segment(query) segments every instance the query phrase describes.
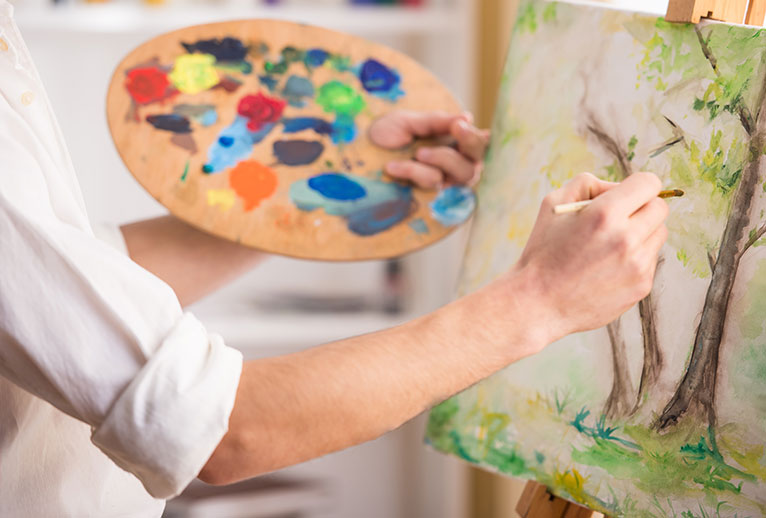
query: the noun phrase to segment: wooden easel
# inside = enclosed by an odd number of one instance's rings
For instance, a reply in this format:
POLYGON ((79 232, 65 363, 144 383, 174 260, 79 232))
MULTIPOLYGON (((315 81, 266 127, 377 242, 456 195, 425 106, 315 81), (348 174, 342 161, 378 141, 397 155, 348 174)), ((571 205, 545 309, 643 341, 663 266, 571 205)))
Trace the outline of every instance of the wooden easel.
POLYGON ((766 0, 670 0, 665 20, 672 22, 699 23, 701 18, 706 18, 733 23, 759 26, 763 25, 766 12, 766 0))
MULTIPOLYGON (((732 23, 759 26, 763 26, 766 13, 766 0, 670 0, 665 20, 670 22, 685 23, 698 23, 704 18, 732 23)), ((532 481, 527 484, 516 508, 517 513, 523 518, 606 518, 603 514, 581 506, 555 496, 543 485, 532 481)))

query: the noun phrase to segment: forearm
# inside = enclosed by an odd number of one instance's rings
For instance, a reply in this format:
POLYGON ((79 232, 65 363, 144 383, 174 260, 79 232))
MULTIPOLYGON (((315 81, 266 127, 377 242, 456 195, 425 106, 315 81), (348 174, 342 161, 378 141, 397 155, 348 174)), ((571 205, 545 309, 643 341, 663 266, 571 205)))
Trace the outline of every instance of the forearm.
POLYGON ((530 321, 535 305, 525 279, 520 274, 501 288, 491 287, 446 307, 433 314, 396 328, 331 344, 293 355, 247 363, 244 369, 228 433, 201 474, 202 479, 214 483, 229 483, 300 462, 373 439, 399 426, 428 408, 512 363, 541 349, 547 339, 533 331, 544 327, 530 321))
POLYGON ((131 259, 160 278, 172 287, 183 306, 189 305, 235 279, 252 268, 266 256, 262 253, 200 231, 172 216, 165 217, 137 222, 121 227, 131 259))

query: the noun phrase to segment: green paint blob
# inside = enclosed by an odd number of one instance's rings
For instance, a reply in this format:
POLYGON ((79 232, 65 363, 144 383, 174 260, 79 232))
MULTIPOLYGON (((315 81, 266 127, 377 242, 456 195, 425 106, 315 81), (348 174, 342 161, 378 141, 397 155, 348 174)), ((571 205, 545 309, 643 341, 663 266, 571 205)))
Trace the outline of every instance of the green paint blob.
POLYGON ((316 101, 326 112, 335 114, 341 116, 347 116, 352 118, 359 114, 366 106, 364 98, 355 90, 350 86, 337 80, 333 80, 320 87, 316 101))

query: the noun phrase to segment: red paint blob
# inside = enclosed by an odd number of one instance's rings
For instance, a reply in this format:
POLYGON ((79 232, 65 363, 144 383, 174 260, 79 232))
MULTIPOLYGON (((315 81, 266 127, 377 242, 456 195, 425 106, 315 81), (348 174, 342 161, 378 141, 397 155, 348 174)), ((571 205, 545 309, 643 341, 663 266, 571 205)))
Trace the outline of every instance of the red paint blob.
POLYGON ((174 93, 166 73, 157 67, 144 67, 130 70, 127 74, 125 86, 129 93, 136 103, 141 104, 148 104, 165 99, 174 93))
POLYGON ((257 208, 261 202, 273 195, 276 190, 277 184, 277 178, 275 172, 266 166, 254 160, 246 160, 237 164, 231 172, 229 178, 230 186, 243 201, 244 205, 244 210, 247 212, 257 208))
POLYGON ((260 92, 255 95, 247 95, 240 100, 238 107, 238 114, 249 119, 247 126, 249 130, 255 132, 261 130, 265 123, 275 123, 279 121, 286 106, 286 101, 278 98, 267 96, 260 92))

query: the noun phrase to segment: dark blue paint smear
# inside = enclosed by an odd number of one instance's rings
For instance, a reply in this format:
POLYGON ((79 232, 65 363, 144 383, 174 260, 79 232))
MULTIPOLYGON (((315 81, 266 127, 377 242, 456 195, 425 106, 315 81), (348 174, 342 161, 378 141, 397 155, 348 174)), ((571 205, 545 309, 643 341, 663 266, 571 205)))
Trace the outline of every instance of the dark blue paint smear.
POLYGON ((412 199, 410 195, 368 208, 356 211, 348 216, 348 228, 353 232, 361 236, 372 236, 389 229, 407 218, 412 210, 412 199))
POLYGON ((324 146, 321 142, 315 141, 292 140, 286 141, 278 141, 274 143, 274 154, 281 163, 288 166, 299 166, 312 164, 321 156, 324 151, 324 146))
POLYGON ((350 201, 360 199, 366 196, 367 192, 362 185, 342 175, 334 173, 326 173, 321 175, 310 178, 308 182, 309 187, 329 199, 343 201, 350 201))
POLYGON ((218 62, 237 62, 244 61, 247 56, 248 48, 238 39, 230 37, 226 37, 221 39, 200 40, 191 44, 181 43, 188 53, 198 52, 213 55, 218 62))
POLYGON ((270 92, 274 92, 277 88, 279 82, 278 79, 268 75, 259 76, 260 83, 267 87, 270 92))
POLYGON ((187 134, 192 133, 192 131, 189 119, 183 116, 174 114, 169 114, 167 115, 153 115, 147 116, 146 120, 156 128, 162 130, 180 134, 187 134))
POLYGON ((322 49, 311 49, 306 53, 305 60, 306 65, 312 68, 317 68, 321 66, 325 63, 329 56, 328 52, 322 49))
POLYGON ((283 133, 289 134, 311 129, 319 135, 333 135, 333 125, 327 121, 319 118, 309 117, 299 117, 301 118, 285 119, 281 119, 284 126, 283 133))
POLYGON ((234 143, 234 138, 229 136, 221 136, 218 141, 221 146, 225 148, 230 148, 234 143))

